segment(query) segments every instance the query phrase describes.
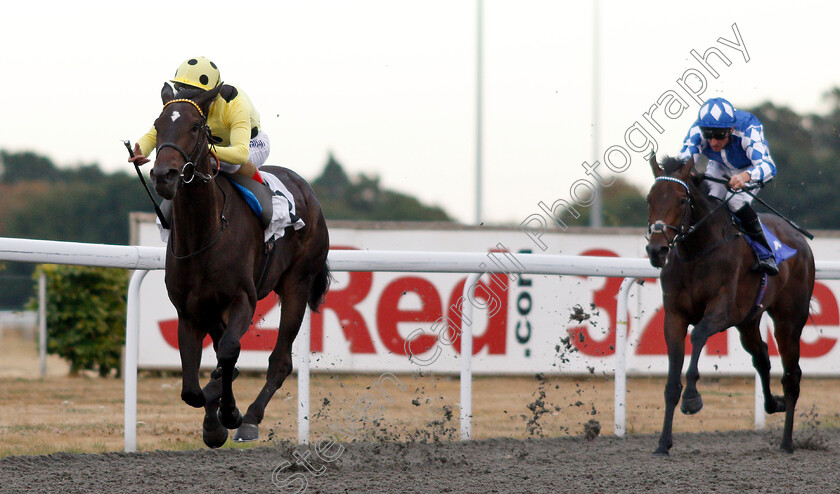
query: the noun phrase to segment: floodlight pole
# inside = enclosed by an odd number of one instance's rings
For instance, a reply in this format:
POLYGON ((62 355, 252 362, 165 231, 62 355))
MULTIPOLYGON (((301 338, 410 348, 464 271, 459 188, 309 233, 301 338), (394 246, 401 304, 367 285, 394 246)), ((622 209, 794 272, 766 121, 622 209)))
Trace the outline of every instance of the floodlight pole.
POLYGON ((479 226, 482 222, 482 141, 483 127, 482 128, 483 81, 483 0, 477 0, 477 39, 476 62, 476 209, 475 224, 479 226))
MULTIPOLYGON (((593 159, 597 160, 600 146, 600 85, 601 81, 600 66, 600 53, 601 49, 600 44, 600 0, 594 0, 593 5, 593 33, 592 44, 593 48, 592 61, 592 153, 593 159)), ((590 213, 590 226, 594 228, 598 228, 602 226, 602 195, 603 189, 596 180, 593 200, 590 213)))

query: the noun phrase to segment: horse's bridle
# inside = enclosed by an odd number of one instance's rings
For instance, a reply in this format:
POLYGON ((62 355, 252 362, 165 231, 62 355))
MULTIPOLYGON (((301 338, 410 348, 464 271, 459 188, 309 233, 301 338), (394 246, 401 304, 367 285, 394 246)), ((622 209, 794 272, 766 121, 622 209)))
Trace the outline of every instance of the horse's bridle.
MULTIPOLYGON (((685 182, 674 177, 666 176, 659 176, 654 181, 669 181, 677 183, 683 186, 686 191, 686 205, 682 221, 678 227, 667 224, 660 220, 648 225, 648 233, 646 238, 649 242, 651 236, 658 233, 664 235, 666 239, 668 247, 672 248, 691 234, 704 222, 714 214, 716 210, 726 205, 735 195, 730 195, 693 225, 690 224, 691 213, 694 208, 689 187, 685 182), (676 233, 671 241, 667 241, 667 229, 674 230, 676 233)), ((717 247, 716 243, 711 247, 717 247)), ((723 241, 728 241, 725 237, 723 241)))
MULTIPOLYGON (((197 103, 188 99, 173 99, 166 103, 163 108, 173 103, 187 103, 192 105, 198 112, 201 118, 199 129, 199 137, 194 148, 189 155, 177 144, 170 142, 165 142, 156 147, 156 155, 164 148, 169 147, 179 152, 185 161, 180 176, 181 181, 186 184, 190 183, 197 177, 204 183, 210 182, 218 175, 220 168, 220 162, 208 145, 211 137, 210 129, 206 121, 206 117, 197 103), (205 152, 211 154, 218 164, 214 174, 205 174, 196 170, 196 162, 203 157, 205 152), (189 178, 186 177, 189 170, 189 178)), ((174 250, 174 242, 168 242, 172 254, 175 259, 182 260, 190 258, 205 251, 216 244, 226 230, 227 220, 224 213, 227 200, 227 196, 223 189, 219 187, 224 199, 220 216, 221 224, 220 230, 214 239, 204 246, 189 254, 181 256, 177 255, 174 250)))
POLYGON ((660 234, 664 235, 669 248, 673 248, 675 245, 683 240, 695 230, 697 225, 690 225, 690 217, 694 206, 691 200, 690 190, 687 184, 683 180, 668 176, 659 176, 654 181, 669 181, 677 183, 683 186, 686 191, 685 204, 686 204, 682 221, 678 227, 668 224, 661 220, 657 220, 652 224, 648 224, 648 233, 646 238, 648 242, 653 234, 660 234), (668 242, 667 230, 671 229, 675 232, 674 237, 668 242))
POLYGON ((197 139, 196 144, 192 151, 189 155, 177 144, 170 142, 164 142, 157 146, 156 151, 157 156, 162 149, 169 147, 179 152, 185 161, 180 173, 180 178, 183 183, 191 183, 196 176, 204 183, 211 181, 218 173, 218 167, 213 175, 203 173, 196 170, 196 163, 203 155, 202 148, 206 149, 208 153, 211 152, 208 146, 210 139, 210 129, 206 121, 206 117, 198 104, 191 100, 187 99, 174 99, 164 104, 163 109, 167 106, 174 103, 188 103, 195 107, 201 118, 201 123, 199 129, 201 138, 197 139))

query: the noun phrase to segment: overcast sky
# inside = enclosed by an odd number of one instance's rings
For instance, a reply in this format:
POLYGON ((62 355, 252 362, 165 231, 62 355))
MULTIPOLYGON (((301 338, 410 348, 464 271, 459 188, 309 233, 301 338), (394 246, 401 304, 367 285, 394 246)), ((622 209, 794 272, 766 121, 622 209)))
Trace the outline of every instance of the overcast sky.
MULTIPOLYGON (((121 140, 140 138, 160 112, 160 88, 185 58, 201 55, 217 62, 224 80, 247 92, 257 107, 273 147, 268 163, 290 167, 311 181, 321 172, 331 151, 349 174, 379 175, 384 185, 438 205, 464 223, 475 219, 476 107, 476 0, 323 0, 234 3, 210 0, 188 4, 152 0, 140 3, 79 1, 58 3, 18 2, 3 5, 4 28, 0 30, 0 68, 5 80, 0 96, 0 148, 9 151, 35 150, 62 166, 97 163, 106 170, 130 169, 121 140)), ((747 2, 601 1, 601 103, 598 153, 592 152, 593 4, 584 2, 484 0, 483 217, 488 223, 518 223, 539 210, 537 204, 570 197, 572 185, 588 178, 581 163, 599 161, 611 146, 623 146, 632 160, 618 174, 647 190, 652 178, 641 154, 630 150, 623 135, 636 122, 658 141, 659 155, 675 154, 699 107, 677 80, 696 88, 700 83, 691 70, 703 74, 707 86, 699 98, 723 96, 740 108, 770 100, 802 112, 822 112, 825 92, 839 83, 836 24, 840 9, 835 2, 747 2), (664 96, 680 108, 670 91, 689 105, 678 119, 666 116, 662 107, 648 114, 661 128, 643 117, 664 96), (693 49, 702 55, 715 46, 731 63, 709 56, 715 78, 690 54, 693 49)), ((612 154, 616 168, 621 154, 612 154)), ((645 138, 637 131, 636 145, 645 138)))

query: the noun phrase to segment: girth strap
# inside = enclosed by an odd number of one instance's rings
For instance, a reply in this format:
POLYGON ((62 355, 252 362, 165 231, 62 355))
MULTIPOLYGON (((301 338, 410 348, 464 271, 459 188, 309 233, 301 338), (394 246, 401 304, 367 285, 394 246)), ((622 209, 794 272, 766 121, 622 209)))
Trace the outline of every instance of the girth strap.
POLYGON ((261 293, 263 284, 265 280, 265 274, 272 258, 274 257, 276 240, 273 239, 265 243, 259 274, 257 281, 255 284, 257 293, 261 293))
POLYGON ((755 316, 757 312, 764 309, 762 304, 764 296, 766 292, 768 275, 766 273, 762 273, 758 291, 755 302, 745 318, 738 324, 735 326, 739 326, 751 320, 755 316))

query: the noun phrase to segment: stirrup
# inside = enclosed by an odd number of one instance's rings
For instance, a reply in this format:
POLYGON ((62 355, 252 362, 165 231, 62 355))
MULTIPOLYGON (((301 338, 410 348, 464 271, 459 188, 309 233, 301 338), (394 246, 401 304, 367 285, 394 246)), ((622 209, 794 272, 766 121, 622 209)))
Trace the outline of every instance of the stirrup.
POLYGON ((759 259, 757 265, 758 271, 766 273, 771 276, 775 276, 780 272, 774 258, 773 257, 769 257, 765 259, 759 259))

